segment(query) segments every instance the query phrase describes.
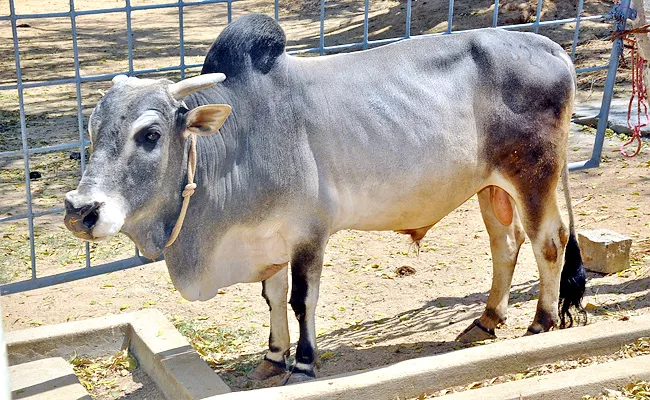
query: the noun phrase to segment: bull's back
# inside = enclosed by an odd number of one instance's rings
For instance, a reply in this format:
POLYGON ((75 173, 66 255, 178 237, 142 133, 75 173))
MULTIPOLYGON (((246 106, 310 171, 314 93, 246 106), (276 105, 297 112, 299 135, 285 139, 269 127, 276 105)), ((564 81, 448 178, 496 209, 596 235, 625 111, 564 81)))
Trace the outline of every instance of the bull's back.
POLYGON ((322 181, 333 203, 334 229, 411 229, 433 224, 454 209, 483 186, 493 170, 497 147, 527 140, 521 125, 511 138, 507 132, 524 120, 541 121, 541 115, 550 116, 542 122, 549 123, 562 111, 572 95, 574 82, 570 65, 560 47, 546 39, 535 35, 492 30, 442 37, 414 39, 369 51, 311 59, 292 59, 300 94, 297 98, 322 181))

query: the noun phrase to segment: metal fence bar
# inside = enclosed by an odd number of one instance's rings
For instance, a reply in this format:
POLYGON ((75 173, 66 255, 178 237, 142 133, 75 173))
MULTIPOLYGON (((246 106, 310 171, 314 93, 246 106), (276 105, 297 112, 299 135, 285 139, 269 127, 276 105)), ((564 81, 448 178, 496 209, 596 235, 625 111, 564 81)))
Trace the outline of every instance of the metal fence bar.
MULTIPOLYGON (((80 139, 80 143, 84 143, 84 133, 83 108, 81 91, 80 72, 76 22, 76 18, 74 0, 69 0, 69 3, 71 12, 70 16, 73 46, 74 65, 75 73, 75 80, 77 104, 78 133, 80 139)), ((90 246, 88 242, 84 242, 85 260, 85 268, 91 268, 90 255, 90 246)), ((82 174, 85 170, 85 146, 79 145, 80 151, 81 170, 82 174)))
POLYGON ((363 49, 367 49, 368 47, 369 31, 368 33, 369 27, 369 0, 365 0, 364 11, 363 33, 363 49))
MULTIPOLYGON (((362 43, 347 44, 332 46, 328 46, 299 50, 288 51, 289 54, 301 54, 318 52, 322 51, 336 51, 353 48, 361 47, 362 43)), ((23 88, 29 88, 58 85, 77 82, 75 78, 66 78, 47 81, 28 82, 23 84, 23 88)), ((132 71, 132 75, 138 75, 162 72, 166 72, 179 71, 181 68, 180 64, 175 66, 136 70, 132 71)), ((81 83, 108 80, 124 72, 117 73, 86 76, 81 78, 81 83)), ((540 26, 558 25, 572 23, 576 22, 576 18, 565 19, 540 22, 540 26)), ((368 46, 387 44, 397 41, 404 40, 404 36, 399 38, 394 38, 368 41, 368 46)), ((515 29, 524 29, 534 27, 534 23, 521 24, 504 26, 499 26, 498 29, 512 30, 515 29)), ((582 17, 581 21, 587 21, 602 20, 606 15, 600 15, 596 16, 582 17)), ((0 85, 0 90, 6 90, 17 89, 17 85, 0 85)), ((439 33, 416 35, 417 37, 440 36, 448 33, 439 33)), ((201 63, 188 64, 184 67, 188 69, 202 67, 201 63)), ((479 30, 483 28, 452 32, 457 34, 479 30)), ((324 38, 320 40, 324 45, 324 38)), ((231 12, 228 17, 231 18, 231 12)))
MULTIPOLYGON (((31 154, 51 152, 72 149, 76 148, 80 146, 80 142, 71 142, 73 143, 59 144, 61 145, 46 146, 37 148, 33 148, 28 149, 30 156, 31 154)), ((0 158, 11 157, 22 155, 23 150, 14 150, 8 151, 0 152, 0 158)), ((85 141, 83 146, 87 146, 91 142, 85 141)))
POLYGON ((180 75, 181 79, 185 79, 185 57, 184 36, 184 27, 183 8, 183 4, 184 4, 183 0, 178 0, 179 4, 179 30, 180 52, 180 75))
POLYGON ((446 33, 448 34, 452 32, 453 15, 454 1, 455 0, 449 0, 448 15, 447 25, 447 29, 446 33))
MULTIPOLYGON (((61 12, 37 14, 22 14, 16 15, 0 16, 0 21, 6 20, 7 21, 14 19, 29 19, 52 18, 58 18, 69 17, 71 13, 77 15, 94 15, 101 14, 126 12, 128 7, 124 7, 120 7, 92 10, 73 10, 66 12, 61 12)), ((166 3, 146 5, 134 6, 129 7, 133 11, 137 11, 158 9, 173 8, 178 7, 178 2, 166 3)), ((184 2, 184 6, 198 6, 206 4, 223 3, 229 3, 233 0, 200 0, 198 1, 188 1, 184 2)))
POLYGON ((580 27, 581 17, 583 6, 584 0, 579 0, 578 8, 577 13, 576 19, 576 23, 572 45, 571 52, 571 60, 575 62, 575 57, 579 35, 579 31, 580 27))
POLYGON ((324 29, 325 13, 325 0, 321 0, 320 3, 320 21, 319 46, 318 50, 320 54, 320 55, 324 55, 325 49, 324 37, 324 33, 325 27, 324 29))
MULTIPOLYGON (((25 189, 27 204, 27 214, 30 248, 31 274, 32 279, 36 279, 36 263, 34 239, 34 222, 32 204, 32 198, 30 181, 29 154, 29 149, 27 137, 25 112, 24 103, 24 92, 22 82, 22 76, 16 19, 12 19, 11 23, 13 39, 14 55, 17 79, 17 85, 19 100, 20 121, 22 145, 23 152, 25 189)), ((15 9, 14 0, 10 0, 10 13, 15 16, 15 9)))
POLYGON ((541 21, 541 13, 543 2, 543 0, 538 0, 536 12, 536 19, 534 23, 534 33, 539 33, 539 29, 541 21))
MULTIPOLYGON (((29 213, 25 213, 23 214, 13 215, 5 217, 0 218, 0 223, 7 222, 14 220, 24 219, 29 218, 30 214, 29 213)), ((58 209, 54 209, 40 212, 32 212, 32 214, 31 214, 34 218, 42 216, 47 215, 64 212, 65 210, 61 208, 56 208, 58 209)))
POLYGON ((407 4, 406 21, 405 35, 404 38, 407 39, 411 37, 411 33, 412 13, 412 0, 407 0, 407 4))
POLYGON ((126 269, 143 265, 153 262, 153 261, 141 256, 116 261, 93 267, 87 269, 85 268, 58 274, 33 279, 19 282, 12 283, 0 286, 0 295, 6 295, 40 288, 103 274, 126 269))
MULTIPOLYGON (((598 167, 600 162, 609 113, 620 55, 623 50, 623 42, 621 38, 614 40, 604 88, 600 111, 598 115, 598 121, 596 134, 591 159, 584 161, 576 162, 569 164, 569 170, 571 171, 598 167)), ((620 7, 623 14, 617 19, 616 30, 624 30, 626 26, 628 17, 630 10, 630 0, 621 0, 620 7)))
POLYGON ((132 19, 132 8, 130 0, 125 0, 126 7, 125 8, 126 15, 127 43, 128 65, 129 71, 128 69, 129 74, 127 75, 131 76, 133 72, 134 68, 133 61, 133 42, 132 19))
MULTIPOLYGON (((14 1, 10 0, 10 16, 0 16, 0 21, 11 20, 17 76, 16 84, 0 86, 0 90, 18 90, 19 102, 22 149, 0 152, 0 157, 23 156, 24 162, 27 208, 27 213, 0 218, 0 223, 22 219, 28 219, 29 228, 32 277, 28 280, 0 286, 0 293, 7 294, 27 290, 128 268, 150 262, 137 252, 135 257, 91 267, 89 244, 85 248, 86 268, 46 277, 37 277, 34 236, 34 217, 64 212, 60 208, 34 212, 32 202, 29 174, 29 158, 31 154, 79 148, 81 157, 81 170, 85 170, 85 148, 89 143, 84 136, 83 103, 81 88, 82 83, 108 80, 120 73, 81 76, 76 21, 77 16, 94 15, 125 12, 126 20, 129 70, 128 74, 132 76, 151 73, 179 71, 183 79, 187 70, 202 67, 201 63, 185 64, 185 51, 184 7, 207 4, 227 3, 228 24, 232 21, 232 0, 197 0, 193 1, 177 0, 169 3, 133 6, 130 0, 125 0, 125 7, 75 11, 74 0, 69 0, 71 10, 67 12, 16 15, 14 1), (74 77, 34 82, 23 82, 20 66, 20 53, 16 25, 18 19, 69 17, 71 21, 74 57, 74 77), (27 137, 24 97, 24 89, 74 83, 76 87, 79 142, 33 148, 29 148, 27 137), (132 11, 163 9, 178 8, 179 23, 180 65, 166 67, 136 70, 133 63, 133 44, 132 11)), ((412 0, 406 0, 406 29, 403 37, 374 40, 369 40, 369 0, 364 0, 363 38, 362 42, 329 46, 325 46, 325 0, 320 0, 320 26, 318 47, 302 50, 293 50, 288 54, 320 53, 366 48, 391 43, 411 37, 412 11, 412 0)), ((614 45, 609 65, 576 69, 577 74, 608 69, 604 95, 598 119, 598 128, 591 159, 583 162, 570 164, 571 170, 594 167, 599 164, 618 62, 622 46, 619 39, 614 45)), ((532 29, 537 33, 540 27, 546 26, 575 23, 575 27, 571 52, 572 59, 575 58, 581 21, 600 20, 607 16, 581 16, 584 0, 579 0, 577 17, 558 20, 540 21, 544 0, 538 0, 535 22, 498 27, 502 29, 532 29)), ((435 36, 473 31, 453 31, 454 0, 449 0, 447 27, 445 32, 417 36, 435 36)), ((624 10, 624 17, 613 13, 618 20, 617 29, 624 29, 630 0, 623 0, 618 13, 624 10)), ((492 21, 493 28, 498 26, 499 0, 495 0, 492 21)), ((275 19, 279 20, 279 0, 274 0, 275 19)))

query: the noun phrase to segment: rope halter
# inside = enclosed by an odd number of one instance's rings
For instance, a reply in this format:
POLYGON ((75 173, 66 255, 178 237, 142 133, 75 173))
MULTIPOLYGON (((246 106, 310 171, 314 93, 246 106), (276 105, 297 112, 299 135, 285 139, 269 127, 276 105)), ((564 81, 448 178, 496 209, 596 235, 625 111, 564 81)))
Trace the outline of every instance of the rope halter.
MULTIPOLYGON (((231 111, 230 106, 222 104, 218 105, 214 104, 197 107, 186 114, 186 129, 183 133, 190 141, 187 172, 187 183, 182 192, 183 200, 180 213, 165 247, 170 247, 176 240, 182 228, 191 197, 194 193, 197 186, 194 180, 197 164, 197 135, 204 136, 209 136, 217 132, 231 111)), ((186 79, 168 86, 169 93, 175 100, 180 101, 191 93, 211 87, 225 80, 225 75, 220 73, 201 75, 186 79)))

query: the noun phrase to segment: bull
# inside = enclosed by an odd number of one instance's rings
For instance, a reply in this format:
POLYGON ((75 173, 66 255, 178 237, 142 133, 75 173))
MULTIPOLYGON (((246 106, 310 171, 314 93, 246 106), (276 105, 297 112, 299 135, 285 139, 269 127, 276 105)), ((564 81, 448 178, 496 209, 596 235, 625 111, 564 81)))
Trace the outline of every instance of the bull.
POLYGON ((250 376, 258 380, 285 373, 290 346, 287 313, 288 274, 292 282, 289 302, 301 327, 294 362, 285 381, 290 383, 313 379, 316 356, 315 314, 325 247, 330 235, 342 229, 399 231, 419 241, 432 226, 476 193, 489 236, 493 263, 493 281, 483 314, 459 335, 459 340, 474 341, 494 337, 495 327, 506 320, 509 292, 518 252, 527 235, 530 239, 539 271, 539 300, 528 335, 573 324, 571 308, 580 308, 586 280, 575 235, 568 185, 567 145, 576 81, 572 62, 560 46, 539 35, 493 29, 436 37, 414 38, 367 51, 310 58, 292 57, 285 52, 285 34, 274 20, 257 14, 240 18, 223 30, 207 54, 201 75, 173 83, 167 80, 117 76, 112 87, 95 107, 88 122, 93 154, 77 189, 67 193, 65 224, 78 238, 97 241, 122 231, 131 238, 144 255, 154 260, 163 254, 174 285, 186 300, 209 300, 223 287, 240 282, 261 282, 270 311, 269 351, 250 376), (569 229, 561 218, 555 191, 561 178, 569 214, 569 229))

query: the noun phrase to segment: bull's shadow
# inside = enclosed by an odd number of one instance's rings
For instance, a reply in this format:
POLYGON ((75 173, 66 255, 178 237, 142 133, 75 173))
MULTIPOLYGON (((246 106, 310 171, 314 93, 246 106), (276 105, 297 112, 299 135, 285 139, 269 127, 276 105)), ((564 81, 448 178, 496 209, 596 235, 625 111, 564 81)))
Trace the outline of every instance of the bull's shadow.
MULTIPOLYGON (((442 297, 431 300, 424 306, 389 317, 361 322, 320 335, 317 340, 321 357, 320 368, 317 372, 319 376, 330 376, 384 366, 415 358, 436 355, 472 346, 458 343, 451 336, 447 340, 427 341, 416 341, 409 343, 397 343, 399 339, 442 329, 457 324, 460 331, 482 312, 489 292, 483 292, 461 297, 442 297), (441 307, 442 303, 450 305, 441 307)), ((256 383, 247 381, 245 372, 255 367, 264 355, 265 350, 257 353, 244 355, 234 360, 230 360, 230 365, 238 365, 238 369, 219 374, 230 384, 248 389, 271 385, 273 382, 256 383)), ((650 308, 650 296, 642 295, 615 302, 600 302, 598 308, 587 308, 588 320, 593 321, 604 315, 613 315, 611 312, 650 308)), ((650 287, 650 276, 615 284, 599 283, 587 287, 586 296, 609 293, 628 294, 647 292, 650 287)), ((527 301, 536 301, 539 289, 538 280, 533 280, 512 286, 510 304, 527 301)), ((588 273, 590 279, 603 276, 595 273, 588 273)))

